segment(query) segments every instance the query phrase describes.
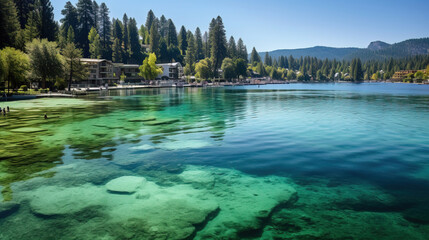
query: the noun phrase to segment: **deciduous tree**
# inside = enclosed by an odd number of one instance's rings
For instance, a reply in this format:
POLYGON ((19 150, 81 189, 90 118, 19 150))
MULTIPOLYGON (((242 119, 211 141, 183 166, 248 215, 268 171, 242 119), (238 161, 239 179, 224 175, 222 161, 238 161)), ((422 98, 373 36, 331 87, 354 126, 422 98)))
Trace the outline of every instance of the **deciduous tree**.
POLYGON ((157 59, 155 54, 154 53, 150 53, 148 57, 143 61, 143 65, 141 66, 140 67, 140 71, 139 75, 143 77, 147 80, 152 80, 156 78, 157 76, 163 72, 162 68, 156 66, 156 61, 157 59))

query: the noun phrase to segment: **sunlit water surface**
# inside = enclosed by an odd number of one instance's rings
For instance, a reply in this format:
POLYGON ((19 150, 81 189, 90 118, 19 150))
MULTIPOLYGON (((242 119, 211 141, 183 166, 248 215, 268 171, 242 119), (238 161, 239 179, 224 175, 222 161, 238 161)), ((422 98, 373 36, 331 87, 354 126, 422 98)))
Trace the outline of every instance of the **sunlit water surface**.
POLYGON ((27 101, 0 103, 1 107, 9 106, 12 112, 0 118, 0 197, 0 239, 261 239, 428 239, 429 233, 429 86, 404 84, 289 84, 219 88, 153 89, 113 91, 76 99, 40 99, 27 101), (49 119, 42 119, 46 112, 49 119))

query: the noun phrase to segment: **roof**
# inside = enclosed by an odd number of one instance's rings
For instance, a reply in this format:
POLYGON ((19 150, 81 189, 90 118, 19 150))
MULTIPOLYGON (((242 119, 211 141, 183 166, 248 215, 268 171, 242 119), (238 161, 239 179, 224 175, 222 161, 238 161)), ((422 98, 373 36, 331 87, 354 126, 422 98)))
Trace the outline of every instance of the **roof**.
POLYGON ((106 61, 110 62, 109 60, 103 59, 95 59, 85 58, 81 58, 80 61, 86 62, 90 62, 97 63, 106 61))
POLYGON ((139 68, 140 66, 141 65, 135 64, 128 64, 118 63, 114 63, 115 67, 128 68, 139 68))
POLYGON ((158 66, 170 66, 177 67, 181 67, 181 64, 178 62, 174 62, 176 63, 165 63, 155 64, 158 66))

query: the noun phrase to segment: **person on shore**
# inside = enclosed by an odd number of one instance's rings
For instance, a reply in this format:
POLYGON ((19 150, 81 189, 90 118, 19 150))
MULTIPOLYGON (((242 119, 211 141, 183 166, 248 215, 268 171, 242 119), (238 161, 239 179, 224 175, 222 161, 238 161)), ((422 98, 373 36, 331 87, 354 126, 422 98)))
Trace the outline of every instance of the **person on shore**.
POLYGON ((44 118, 44 119, 48 119, 47 113, 45 113, 44 118))
POLYGON ((7 106, 7 112, 10 112, 9 106, 7 106))
POLYGON ((3 108, 3 116, 6 116, 6 110, 7 109, 3 108))

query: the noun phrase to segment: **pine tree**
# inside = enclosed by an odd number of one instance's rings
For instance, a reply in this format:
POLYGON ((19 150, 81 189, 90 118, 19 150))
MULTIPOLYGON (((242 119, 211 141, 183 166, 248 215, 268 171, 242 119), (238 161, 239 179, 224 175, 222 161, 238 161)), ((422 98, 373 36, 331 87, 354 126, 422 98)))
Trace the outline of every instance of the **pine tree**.
POLYGON ((65 59, 65 66, 64 64, 66 77, 68 80, 68 91, 71 91, 71 86, 73 79, 83 79, 88 76, 87 75, 87 70, 85 66, 79 61, 82 57, 82 50, 76 48, 74 43, 68 43, 63 50, 62 53, 65 59))
POLYGON ((122 63, 122 47, 119 39, 117 38, 115 38, 113 42, 112 49, 112 61, 118 63, 122 63))
POLYGON ((79 0, 77 4, 78 17, 79 21, 79 28, 78 41, 79 45, 83 50, 83 56, 87 58, 90 54, 89 53, 89 43, 88 36, 91 29, 95 24, 94 22, 93 11, 93 4, 91 0, 79 0))
POLYGON ((255 66, 262 61, 261 60, 259 53, 256 51, 255 47, 253 47, 250 58, 250 64, 251 62, 252 66, 255 66))
POLYGON ((150 10, 147 15, 146 23, 145 26, 149 33, 151 32, 151 28, 156 18, 152 10, 150 10))
POLYGON ((93 0, 93 14, 94 28, 95 28, 97 32, 99 32, 100 22, 100 15, 99 10, 100 8, 98 4, 95 0, 93 0))
POLYGON ((203 43, 200 29, 197 26, 195 33, 195 44, 196 52, 195 57, 197 61, 205 58, 204 57, 203 43))
POLYGON ((209 37, 207 32, 205 32, 203 36, 203 46, 204 54, 205 58, 209 58, 210 56, 210 52, 209 37))
POLYGON ((124 14, 123 19, 123 49, 124 55, 123 60, 124 62, 128 62, 129 56, 129 41, 128 26, 129 22, 128 17, 126 14, 124 14))
POLYGON ((26 27, 23 32, 24 41, 26 42, 30 42, 35 38, 40 38, 40 30, 39 32, 40 26, 40 18, 37 12, 33 11, 31 12, 30 12, 28 20, 27 18, 27 23, 26 27))
POLYGON ((167 44, 165 39, 161 39, 159 50, 159 59, 158 57, 159 62, 163 63, 170 62, 171 59, 169 53, 167 44))
POLYGON ((78 15, 77 10, 73 4, 69 1, 68 1, 61 12, 61 13, 64 17, 59 21, 62 23, 61 28, 62 37, 66 39, 67 39, 70 27, 72 28, 75 33, 77 29, 78 31, 78 23, 79 25, 78 19, 78 15))
POLYGON ((111 24, 109 16, 109 10, 104 2, 100 6, 100 12, 99 10, 100 20, 100 27, 99 25, 100 31, 100 35, 102 47, 102 57, 106 59, 111 59, 112 54, 111 51, 111 24))
POLYGON ((130 54, 130 63, 137 64, 138 64, 143 61, 142 57, 143 58, 141 50, 141 44, 140 44, 136 20, 134 18, 130 18, 129 22, 128 31, 129 36, 130 54))
POLYGON ((227 46, 226 40, 225 29, 223 24, 222 19, 219 15, 216 20, 216 22, 215 26, 212 31, 213 31, 213 33, 211 37, 211 57, 212 59, 214 76, 217 77, 218 73, 218 71, 217 71, 221 66, 223 60, 227 55, 227 46))
POLYGON ((7 46, 15 46, 16 42, 20 29, 20 25, 18 20, 17 11, 14 2, 11 0, 0 0, 0 49, 7 46))
POLYGON ((265 54, 264 60, 264 64, 268 66, 269 66, 273 65, 271 63, 270 57, 267 51, 265 54))
POLYGON ((238 58, 237 49, 236 43, 234 38, 235 37, 231 36, 228 43, 228 54, 229 58, 234 59, 238 58))
POLYGON ((214 32, 214 29, 216 25, 216 21, 213 17, 211 21, 212 22, 210 22, 208 34, 207 43, 206 45, 208 50, 208 55, 205 56, 207 57, 211 57, 212 40, 214 32))
POLYGON ((24 29, 27 23, 28 18, 31 11, 33 11, 34 7, 34 0, 14 0, 16 7, 18 19, 20 23, 21 29, 24 29))
POLYGON ((92 27, 91 29, 88 37, 89 41, 89 45, 90 57, 96 59, 97 59, 101 58, 102 52, 100 37, 95 28, 96 27, 92 27))
POLYGON ((66 41, 68 43, 74 43, 75 41, 75 35, 74 30, 72 26, 70 26, 67 32, 67 36, 66 41))
POLYGON ((246 46, 245 46, 243 41, 240 37, 237 43, 237 50, 238 58, 244 59, 247 63, 248 59, 248 55, 246 46))
POLYGON ((57 37, 58 27, 54 19, 53 7, 52 6, 50 0, 36 0, 35 5, 35 11, 37 11, 39 15, 40 19, 40 28, 39 30, 40 34, 40 38, 44 39, 45 38, 49 40, 47 41, 55 41, 57 37))
POLYGON ((188 47, 186 52, 185 61, 186 64, 185 69, 186 75, 192 75, 194 72, 194 65, 196 57, 196 50, 194 37, 191 31, 188 31, 187 34, 188 47))
POLYGON ((155 55, 159 56, 159 51, 160 37, 158 27, 155 21, 152 24, 150 32, 150 47, 149 49, 151 53, 155 53, 155 55))
POLYGON ((167 41, 167 45, 169 46, 171 45, 178 46, 178 44, 177 31, 175 26, 172 20, 170 18, 168 21, 168 26, 167 41))
POLYGON ((168 22, 164 15, 162 15, 160 19, 160 34, 162 38, 166 38, 168 33, 168 22))
POLYGON ((178 41, 179 39, 179 48, 181 51, 182 55, 184 55, 186 54, 187 46, 188 48, 187 34, 186 30, 184 26, 182 26, 179 32, 178 41))

